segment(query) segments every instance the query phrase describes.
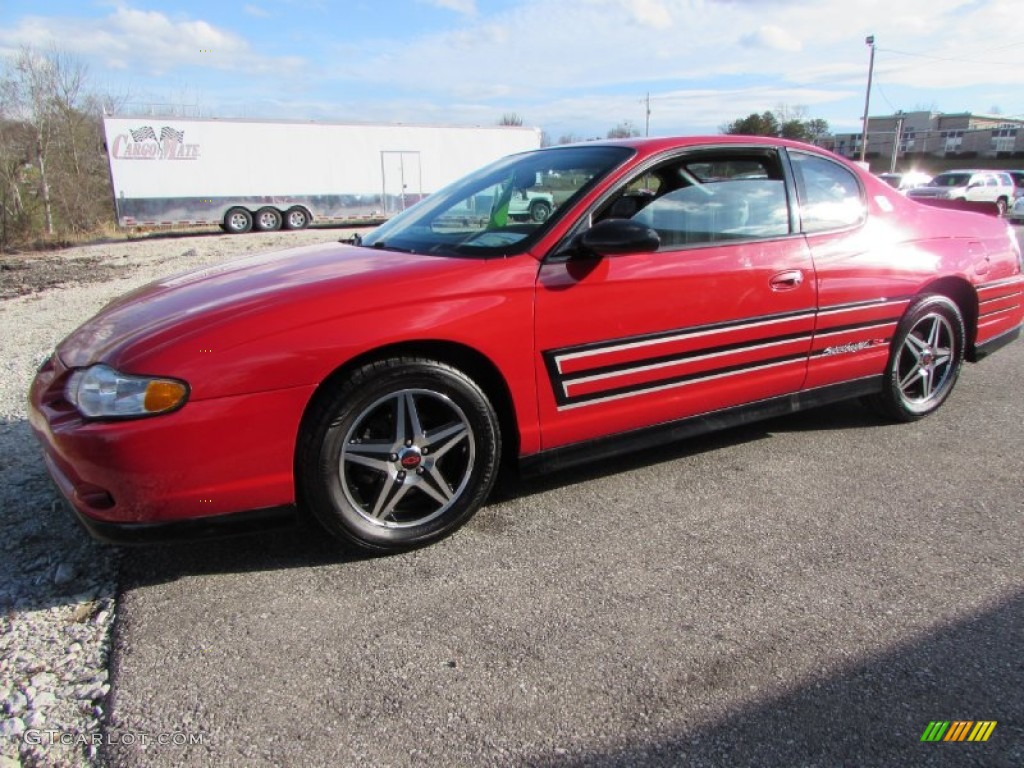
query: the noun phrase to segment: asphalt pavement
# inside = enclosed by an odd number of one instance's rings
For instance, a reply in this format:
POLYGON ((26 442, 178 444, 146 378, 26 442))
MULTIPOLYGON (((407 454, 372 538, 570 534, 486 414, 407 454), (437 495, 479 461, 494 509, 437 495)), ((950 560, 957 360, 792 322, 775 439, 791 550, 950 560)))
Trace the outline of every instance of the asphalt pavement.
POLYGON ((977 365, 965 365, 957 390, 940 412, 916 424, 890 425, 856 403, 845 403, 535 480, 504 477, 498 497, 452 538, 410 554, 364 559, 345 552, 316 529, 129 551, 125 561, 114 655, 110 722, 102 755, 111 765, 550 766, 835 766, 1024 765, 1024 342, 1018 342, 977 365), (985 743, 921 742, 926 727, 933 721, 997 721, 985 743))

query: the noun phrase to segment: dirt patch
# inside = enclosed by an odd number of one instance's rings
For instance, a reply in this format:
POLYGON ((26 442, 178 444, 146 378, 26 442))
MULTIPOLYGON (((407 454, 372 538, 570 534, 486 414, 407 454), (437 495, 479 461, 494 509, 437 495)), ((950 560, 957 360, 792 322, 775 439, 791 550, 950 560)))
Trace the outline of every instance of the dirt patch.
POLYGON ((304 231, 258 233, 236 236, 214 233, 157 235, 131 240, 107 240, 51 251, 0 255, 0 301, 38 293, 54 288, 111 282, 140 275, 162 276, 193 267, 261 251, 288 248, 316 243, 334 242, 351 237, 357 230, 345 229, 312 228, 304 231))
POLYGON ((7 257, 0 260, 0 300, 34 293, 58 286, 79 285, 95 282, 104 282, 124 274, 129 268, 129 264, 106 261, 99 257, 67 259, 57 255, 28 257, 7 257))

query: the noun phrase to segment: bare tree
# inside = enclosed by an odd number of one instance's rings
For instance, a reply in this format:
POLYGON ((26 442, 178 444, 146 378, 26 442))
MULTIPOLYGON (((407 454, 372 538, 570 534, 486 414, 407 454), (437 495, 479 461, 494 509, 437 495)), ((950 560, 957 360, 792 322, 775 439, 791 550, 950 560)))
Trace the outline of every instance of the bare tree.
POLYGON ((10 114, 3 117, 24 122, 32 128, 32 139, 34 143, 34 158, 39 174, 39 189, 44 208, 46 233, 53 236, 54 230, 49 180, 47 175, 46 160, 53 120, 52 100, 56 87, 55 65, 29 48, 21 48, 3 82, 3 92, 5 111, 9 110, 10 114))
POLYGON ((43 233, 50 237, 57 233, 83 233, 91 230, 110 217, 111 202, 109 173, 103 149, 102 118, 104 106, 115 107, 117 100, 92 94, 88 87, 88 70, 84 64, 63 52, 55 50, 42 54, 30 48, 24 48, 4 63, 0 81, 0 123, 5 127, 0 133, 0 180, 6 186, 3 194, 6 237, 8 220, 25 222, 41 215, 43 233), (27 198, 39 201, 34 211, 27 211, 24 203, 27 198), (22 194, 30 186, 37 191, 28 197, 22 194))
POLYGON ((0 119, 0 252, 5 251, 11 242, 22 238, 31 231, 31 212, 26 206, 21 191, 25 168, 31 163, 27 148, 31 145, 31 137, 23 124, 0 119))
POLYGON ((631 122, 627 120, 608 131, 607 138, 612 139, 630 138, 639 136, 640 132, 633 126, 631 122))
POLYGON ((521 127, 524 123, 522 116, 516 113, 512 112, 503 114, 498 123, 498 124, 502 126, 521 127))

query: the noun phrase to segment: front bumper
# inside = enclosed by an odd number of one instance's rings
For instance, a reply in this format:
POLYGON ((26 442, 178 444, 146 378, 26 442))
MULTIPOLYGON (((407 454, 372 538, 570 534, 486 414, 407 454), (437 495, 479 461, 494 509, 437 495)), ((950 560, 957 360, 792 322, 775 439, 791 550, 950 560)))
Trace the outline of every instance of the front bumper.
POLYGON ((94 539, 110 544, 121 545, 139 545, 191 541, 199 539, 223 537, 248 534, 293 527, 299 520, 297 508, 291 505, 198 518, 162 522, 144 523, 109 522, 91 517, 76 507, 65 494, 65 505, 70 512, 94 539))
POLYGON ((272 524, 294 515, 295 493, 293 470, 295 440, 303 411, 312 393, 312 387, 299 387, 188 403, 178 411, 154 417, 128 420, 85 420, 63 397, 63 386, 70 372, 55 355, 38 372, 29 394, 29 423, 41 444, 49 473, 84 526, 99 539, 122 542, 203 535, 232 527, 227 519, 237 516, 242 530, 252 530, 256 523, 272 524))

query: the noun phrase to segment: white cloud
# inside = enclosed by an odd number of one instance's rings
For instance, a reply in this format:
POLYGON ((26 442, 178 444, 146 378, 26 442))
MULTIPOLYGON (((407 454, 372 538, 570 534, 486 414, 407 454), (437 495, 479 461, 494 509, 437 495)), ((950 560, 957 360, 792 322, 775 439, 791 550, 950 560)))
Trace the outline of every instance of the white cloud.
POLYGON ((655 29, 667 29, 673 26, 672 15, 665 3, 660 0, 622 0, 623 6, 628 10, 634 21, 643 26, 655 29))
POLYGON ((296 56, 272 57, 255 53, 245 39, 202 20, 173 20, 159 11, 145 11, 119 6, 107 17, 87 20, 73 18, 25 16, 14 26, 0 31, 0 53, 25 45, 45 49, 54 48, 96 59, 114 69, 126 69, 160 75, 180 67, 197 67, 238 72, 259 73, 294 71, 302 65, 302 59, 296 56))
POLYGON ((768 24, 760 27, 754 32, 740 37, 740 42, 745 46, 779 51, 792 52, 800 51, 803 47, 801 41, 785 30, 777 26, 768 24))
POLYGON ((262 18, 269 18, 272 14, 263 7, 250 4, 246 4, 243 9, 245 13, 252 16, 262 18))
POLYGON ((476 0, 420 0, 418 1, 444 9, 467 15, 474 15, 477 13, 476 0))

